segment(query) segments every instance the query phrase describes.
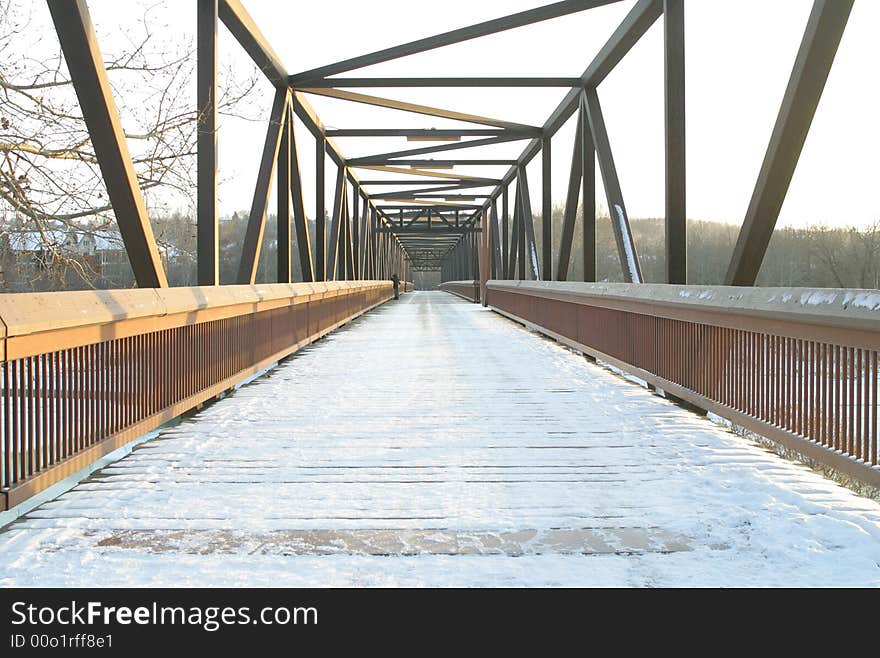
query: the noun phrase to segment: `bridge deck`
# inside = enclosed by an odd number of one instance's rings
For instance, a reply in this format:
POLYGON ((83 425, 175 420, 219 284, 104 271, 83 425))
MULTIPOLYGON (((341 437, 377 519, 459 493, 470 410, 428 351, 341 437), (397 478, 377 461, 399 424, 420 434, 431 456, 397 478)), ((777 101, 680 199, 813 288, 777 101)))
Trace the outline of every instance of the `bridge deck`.
POLYGON ((370 313, 294 356, 267 376, 181 422, 55 500, 42 505, 0 534, 0 585, 579 585, 880 585, 880 506, 774 455, 485 309, 442 293, 415 293, 370 313))

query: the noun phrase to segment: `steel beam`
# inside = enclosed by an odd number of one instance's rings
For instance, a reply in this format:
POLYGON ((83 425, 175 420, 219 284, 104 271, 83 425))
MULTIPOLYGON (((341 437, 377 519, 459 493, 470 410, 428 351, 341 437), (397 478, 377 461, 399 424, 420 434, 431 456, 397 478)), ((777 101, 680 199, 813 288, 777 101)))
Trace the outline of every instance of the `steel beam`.
POLYGON ((197 133, 197 277, 198 285, 219 285, 219 233, 217 199, 217 38, 218 0, 198 0, 197 9, 197 110, 198 114, 197 133))
POLYGON ((519 130, 535 130, 535 127, 513 122, 423 105, 397 100, 329 88, 314 88, 297 88, 300 92, 385 108, 452 120, 485 125, 499 128, 519 130))
POLYGON ((344 279, 351 280, 355 278, 354 259, 353 224, 353 219, 356 219, 356 213, 352 213, 352 205, 356 206, 358 194, 356 188, 352 190, 353 194, 353 202, 349 205, 347 190, 346 193, 345 213, 343 217, 344 223, 344 236, 345 236, 343 253, 344 257, 344 279))
POLYGON ((257 66, 277 88, 287 88, 287 73, 280 59, 275 53, 247 11, 239 0, 219 0, 219 16, 228 30, 252 59, 257 66))
POLYGON ((522 133, 514 133, 480 139, 415 148, 355 158, 348 160, 349 166, 367 165, 394 164, 390 160, 411 156, 485 146, 526 139, 522 133))
POLYGON ((460 159, 448 159, 444 160, 424 159, 396 159, 388 163, 389 165, 427 168, 436 167, 477 166, 507 166, 516 164, 516 160, 506 159, 470 159, 462 158, 460 159))
MULTIPOLYGON (((509 252, 507 259, 507 270, 508 274, 506 278, 511 279, 516 279, 516 266, 518 246, 518 237, 519 207, 518 194, 514 194, 513 203, 513 213, 511 219, 509 252)), ((505 191, 509 190, 506 186, 505 191)))
POLYGON ((307 83, 308 88, 433 88, 437 87, 470 88, 489 88, 506 87, 510 88, 533 87, 580 87, 581 81, 576 77, 335 77, 315 80, 307 83))
POLYGON ((509 236, 509 210, 508 206, 509 202, 509 186, 504 185, 502 195, 501 239, 502 251, 502 278, 505 279, 511 278, 509 270, 509 236))
POLYGON ((487 187, 486 183, 463 182, 442 186, 426 188, 420 188, 415 190, 397 191, 382 193, 371 194, 369 199, 417 197, 422 193, 433 193, 447 191, 459 191, 465 189, 474 188, 487 187))
POLYGON ((589 120, 587 115, 586 96, 582 93, 580 102, 579 117, 581 128, 582 210, 583 280, 587 282, 597 281, 596 224, 596 156, 595 143, 590 128, 589 120))
POLYGON ((534 222, 531 209, 531 204, 528 184, 525 167, 520 167, 517 179, 517 187, 521 202, 521 213, 524 230, 522 234, 525 240, 525 249, 523 253, 528 264, 527 270, 529 275, 535 280, 541 280, 541 272, 539 267, 534 228, 534 222))
POLYGON ((403 236, 411 235, 428 236, 463 235, 475 232, 479 232, 480 228, 470 227, 451 227, 439 226, 428 229, 417 226, 405 226, 403 227, 383 227, 376 230, 380 233, 386 233, 403 236))
POLYGON ((501 245, 499 233, 499 220, 497 210, 497 203, 493 202, 490 207, 491 212, 490 219, 491 224, 490 226, 491 236, 490 236, 492 248, 492 265, 491 278, 496 279, 501 275, 502 265, 502 258, 501 245))
POLYGON ((452 137, 478 136, 483 137, 500 136, 517 133, 526 138, 531 137, 540 137, 542 131, 538 128, 528 131, 517 131, 505 129, 489 128, 448 129, 400 128, 371 128, 367 129, 355 128, 327 128, 325 134, 329 137, 413 137, 424 138, 437 137, 441 139, 452 137))
POLYGON ((576 219, 578 201, 583 170, 582 153, 582 126, 581 115, 579 112, 576 127, 564 213, 557 272, 557 279, 562 282, 567 280, 576 219))
POLYGON ((464 181, 481 182, 487 185, 497 184, 498 179, 458 174, 453 174, 420 169, 416 168, 407 168, 395 166, 396 162, 385 165, 351 165, 364 169, 400 174, 448 180, 464 181))
POLYGON ((730 263, 726 277, 726 285, 754 286, 792 178, 853 5, 853 0, 815 0, 782 102, 763 162, 730 263))
POLYGON ((242 254, 237 279, 238 284, 251 284, 255 282, 265 225, 266 215, 272 181, 281 141, 282 126, 286 119, 286 111, 288 104, 288 91, 284 89, 277 89, 271 113, 252 203, 242 249, 242 254))
POLYGON ((552 165, 551 154, 551 136, 545 136, 542 141, 542 278, 549 281, 553 279, 552 264, 552 186, 551 169, 552 165))
POLYGON ((316 281, 327 281, 326 252, 326 195, 325 173, 326 151, 326 140, 320 136, 316 138, 315 153, 316 210, 316 218, 315 273, 316 281))
POLYGON ((277 210, 276 217, 277 221, 276 280, 280 283, 292 283, 291 272, 292 261, 291 254, 292 241, 291 236, 291 219, 290 204, 291 174, 290 168, 291 154, 289 103, 288 98, 288 109, 282 125, 280 143, 277 158, 277 170, 276 193, 277 210))
POLYGON ((340 230, 341 218, 344 211, 345 195, 345 168, 342 166, 338 166, 336 181, 334 188, 334 202, 332 208, 329 242, 327 250, 328 259, 326 272, 327 280, 337 280, 337 267, 340 237, 340 230))
POLYGON ((627 215, 608 136, 598 97, 594 88, 588 88, 584 91, 588 121, 597 152, 610 215, 618 250, 621 268, 625 282, 632 283, 639 283, 643 282, 640 266, 627 215))
POLYGON ((142 194, 130 155, 93 26, 85 0, 47 0, 53 21, 106 187, 108 195, 138 286, 146 288, 167 287, 167 281, 142 194))
MULTIPOLYGON (((582 86, 597 85, 647 31, 660 16, 663 10, 662 0, 638 0, 594 58, 581 76, 582 86)), ((554 135, 560 128, 579 107, 581 88, 570 90, 542 126, 542 135, 554 135)), ((517 159, 520 165, 527 165, 540 151, 541 139, 532 139, 517 159)), ((517 167, 511 167, 503 178, 503 182, 492 194, 497 197, 502 186, 508 184, 516 177, 517 167)))
POLYGON ((687 280, 687 252, 685 136, 685 65, 684 0, 664 0, 664 51, 665 177, 665 214, 666 283, 685 284, 687 280))
POLYGON ((299 165, 293 117, 289 110, 288 117, 288 131, 290 143, 290 192, 293 210, 293 218, 296 235, 299 259, 303 282, 311 282, 315 280, 315 275, 310 236, 308 228, 308 221, 304 206, 302 184, 299 165))
POLYGON ((566 0, 480 23, 345 60, 299 73, 290 77, 290 85, 297 86, 315 80, 449 45, 500 32, 608 4, 616 0, 566 0))

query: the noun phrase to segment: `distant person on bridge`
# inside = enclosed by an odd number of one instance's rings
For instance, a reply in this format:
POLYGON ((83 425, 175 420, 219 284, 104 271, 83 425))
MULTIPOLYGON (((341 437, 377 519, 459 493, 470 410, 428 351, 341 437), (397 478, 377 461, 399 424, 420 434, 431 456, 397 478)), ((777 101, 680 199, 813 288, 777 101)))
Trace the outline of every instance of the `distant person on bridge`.
POLYGON ((399 299, 399 286, 400 280, 397 274, 395 273, 391 275, 391 280, 393 284, 394 292, 394 299, 397 300, 399 299))

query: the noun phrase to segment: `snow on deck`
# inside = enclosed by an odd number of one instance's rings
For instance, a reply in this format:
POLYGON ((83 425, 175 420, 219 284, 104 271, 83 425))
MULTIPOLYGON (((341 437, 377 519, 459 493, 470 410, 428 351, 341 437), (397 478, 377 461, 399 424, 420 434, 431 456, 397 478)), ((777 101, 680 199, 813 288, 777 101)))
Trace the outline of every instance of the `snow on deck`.
POLYGON ((266 376, 182 422, 54 500, 42 505, 0 533, 0 586, 247 586, 523 585, 554 586, 880 585, 880 506, 679 407, 488 310, 441 292, 418 292, 386 304, 299 353, 266 376))

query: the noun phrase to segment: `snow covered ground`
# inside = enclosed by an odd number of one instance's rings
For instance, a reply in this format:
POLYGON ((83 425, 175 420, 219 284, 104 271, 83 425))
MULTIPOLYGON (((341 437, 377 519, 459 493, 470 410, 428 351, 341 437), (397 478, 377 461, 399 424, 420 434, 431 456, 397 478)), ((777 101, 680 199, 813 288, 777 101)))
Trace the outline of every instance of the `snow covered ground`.
POLYGON ((0 533, 0 585, 53 586, 249 585, 254 586, 517 585, 564 586, 880 586, 880 506, 678 407, 491 312, 447 294, 419 292, 383 306, 306 349, 269 374, 161 434, 53 501, 43 504, 0 533))

